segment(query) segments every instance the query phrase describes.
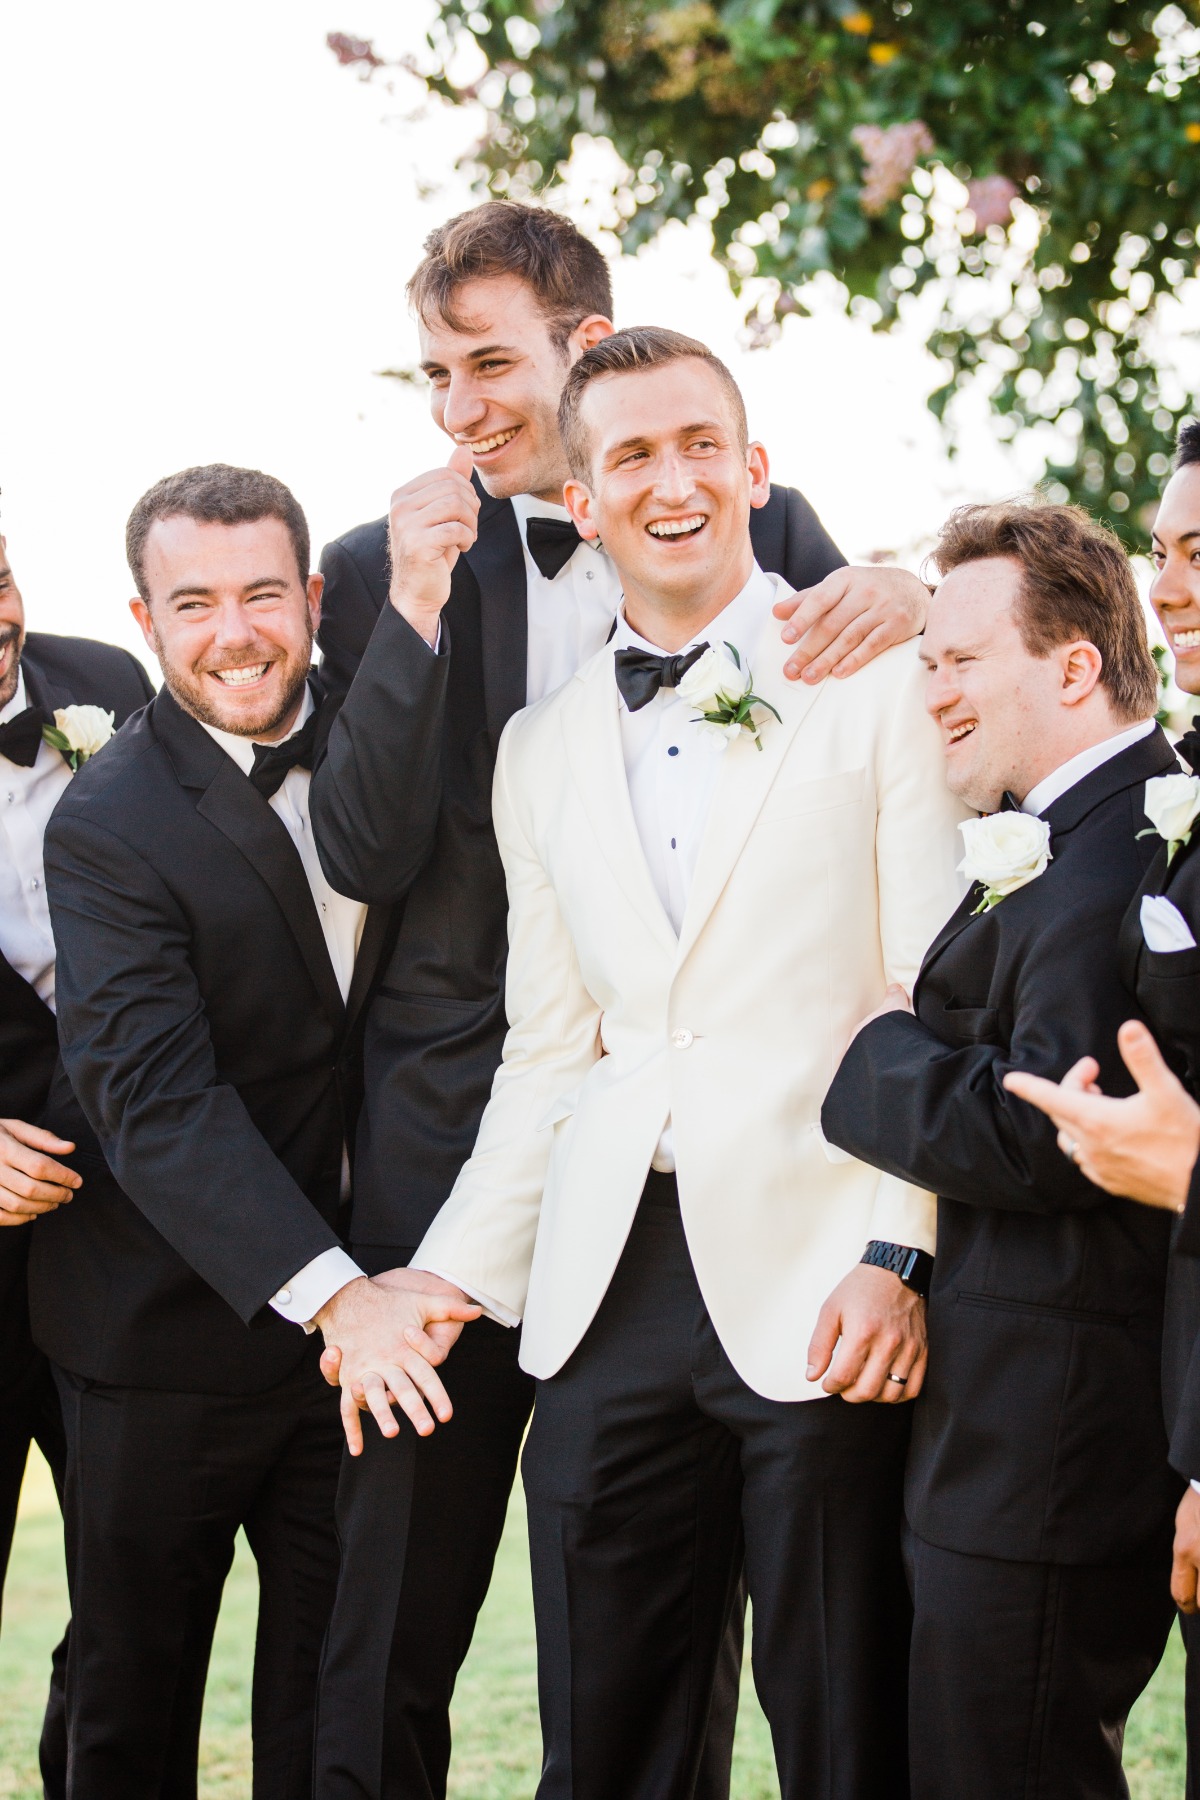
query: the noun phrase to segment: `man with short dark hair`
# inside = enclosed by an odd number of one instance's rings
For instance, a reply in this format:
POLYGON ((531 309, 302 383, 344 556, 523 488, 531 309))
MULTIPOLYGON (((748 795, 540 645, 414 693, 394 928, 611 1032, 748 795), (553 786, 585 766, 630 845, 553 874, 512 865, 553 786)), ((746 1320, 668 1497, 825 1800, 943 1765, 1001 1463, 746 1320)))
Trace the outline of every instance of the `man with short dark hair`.
MULTIPOLYGON (((581 540, 562 500, 568 469, 556 422, 559 397, 570 364, 613 330, 611 286, 604 258, 570 222, 543 208, 493 200, 435 230, 410 285, 434 419, 456 445, 448 467, 417 476, 394 493, 389 514, 325 547, 324 679, 345 702, 313 780, 313 818, 328 875, 346 892, 404 907, 397 944, 368 1017, 351 1250, 361 1267, 379 1271, 407 1261, 470 1153, 505 1035, 506 894, 490 813, 495 749, 508 718, 569 680, 613 630, 621 580, 606 550, 581 540)), ((318 1800, 444 1795, 450 1747, 449 1701, 491 1573, 534 1388, 518 1367, 516 1336, 485 1320, 460 1344, 447 1378, 456 1410, 454 1430, 385 1443, 369 1428, 361 1459, 347 1460, 339 1496, 342 1572, 323 1680, 318 1746, 318 1800)), ((811 594, 788 631, 815 628, 792 655, 795 670, 851 669, 920 627, 926 595, 916 578, 898 570, 844 571, 840 554, 799 492, 774 486, 754 508, 751 530, 760 563, 811 594)), ((737 1676, 732 1665, 701 1793, 709 1800, 726 1794, 737 1676)))
MULTIPOLYGON (((0 1594, 3 1586, 30 1442, 38 1442, 61 1491, 65 1453, 60 1406, 48 1365, 29 1335, 27 1264, 34 1221, 71 1201, 80 1178, 60 1160, 74 1145, 39 1126, 57 1055, 54 946, 45 892, 43 838, 49 816, 68 785, 80 755, 47 736, 57 730, 56 713, 82 707, 94 743, 150 700, 154 692, 142 665, 124 649, 79 638, 25 632, 25 610, 4 540, 0 536, 0 1594)), ((49 1800, 62 1800, 66 1793, 66 1750, 62 1687, 66 1640, 59 1647, 40 1755, 43 1783, 49 1800)))
POLYGON ((922 644, 929 710, 941 728, 949 787, 986 816, 963 825, 971 890, 927 951, 911 1001, 898 989, 850 1043, 821 1110, 825 1136, 855 1156, 938 1192, 937 1256, 929 1302, 929 1375, 915 1413, 906 1484, 907 1556, 915 1612, 909 1716, 914 1800, 1098 1800, 1128 1795, 1120 1758, 1126 1716, 1158 1664, 1172 1618, 1166 1580, 1179 1482, 1169 1467, 1161 1410, 1159 1365, 1168 1238, 1166 1221, 1123 1199, 1109 1199, 1058 1153, 1052 1126, 1007 1090, 1006 1075, 1017 1067, 1057 1079, 1089 1049, 1121 1092, 1129 1089, 1115 1040, 1130 1007, 1118 972, 1120 921, 1154 851, 1139 833, 1146 784, 1177 766, 1154 716, 1158 686, 1133 575, 1117 540, 1074 507, 1009 503, 960 509, 947 524, 934 554, 942 571, 922 644))
POLYGON ((359 1278, 341 1285, 334 1311, 312 1302, 295 1276, 315 1262, 346 1263, 338 1236, 359 1085, 361 1010, 385 942, 388 914, 345 898, 326 882, 311 846, 307 774, 321 720, 308 680, 322 578, 310 575, 304 517, 283 485, 258 472, 213 465, 167 478, 142 498, 129 520, 128 548, 139 596, 130 605, 163 672, 163 690, 68 787, 46 832, 46 876, 57 950, 60 1061, 43 1116, 75 1150, 83 1197, 37 1222, 29 1271, 33 1335, 54 1364, 67 1432, 66 1545, 75 1612, 67 1674, 71 1800, 156 1800, 195 1792, 200 1721, 212 1633, 239 1526, 258 1561, 260 1598, 253 1692, 254 1794, 262 1800, 309 1800, 316 1668, 337 1572, 333 1512, 339 1453, 338 1415, 319 1373, 315 1318, 353 1360, 356 1317, 367 1316, 404 1359, 403 1325, 420 1321, 412 1301, 359 1278))
POLYGON ((568 683, 509 723, 497 759, 494 816, 510 899, 509 1034, 474 1152, 413 1258, 522 1332, 521 1363, 539 1382, 525 1458, 545 1745, 540 1800, 650 1800, 694 1794, 719 1645, 743 1553, 753 1611, 755 1684, 770 1722, 783 1800, 877 1800, 908 1795, 902 1744, 908 1620, 900 1566, 900 1482, 912 1397, 925 1375, 922 1274, 931 1258, 932 1197, 826 1152, 816 1119, 832 1061, 865 999, 916 966, 938 916, 953 899, 956 805, 942 786, 914 648, 899 645, 843 685, 790 686, 775 663, 774 610, 787 584, 756 565, 748 521, 770 488, 764 446, 746 442, 744 410, 727 371, 694 339, 646 326, 605 338, 574 365, 559 415, 574 467, 565 496, 584 539, 602 538, 621 575, 623 600, 614 635, 568 683))

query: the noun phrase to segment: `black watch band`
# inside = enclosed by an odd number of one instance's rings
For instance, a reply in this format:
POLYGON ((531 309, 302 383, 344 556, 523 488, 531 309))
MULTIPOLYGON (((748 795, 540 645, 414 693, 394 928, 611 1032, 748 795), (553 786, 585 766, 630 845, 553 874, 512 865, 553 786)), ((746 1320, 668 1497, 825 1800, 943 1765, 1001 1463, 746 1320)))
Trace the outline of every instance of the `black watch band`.
POLYGON ((923 1299, 928 1299, 934 1264, 934 1257, 924 1250, 873 1239, 860 1260, 867 1265, 882 1268, 896 1275, 902 1283, 923 1299))

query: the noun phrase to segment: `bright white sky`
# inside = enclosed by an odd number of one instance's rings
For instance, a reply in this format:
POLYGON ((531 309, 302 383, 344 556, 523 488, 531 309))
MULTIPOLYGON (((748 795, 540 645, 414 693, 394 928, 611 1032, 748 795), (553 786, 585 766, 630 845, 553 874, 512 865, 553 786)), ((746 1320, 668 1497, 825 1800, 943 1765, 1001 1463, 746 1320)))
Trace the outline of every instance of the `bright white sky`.
MULTIPOLYGON (((124 604, 132 589, 123 554, 124 522, 134 501, 156 478, 189 464, 219 459, 263 467, 288 482, 307 511, 315 545, 385 510, 391 488, 446 456, 419 392, 373 372, 415 361, 415 337, 402 287, 431 225, 473 200, 453 163, 478 126, 441 108, 406 123, 416 94, 408 82, 391 95, 338 66, 323 41, 330 28, 375 38, 381 50, 415 49, 430 0, 216 0, 195 8, 158 0, 47 0, 0 9, 5 146, 0 181, 0 521, 32 626, 141 645, 124 604)), ((884 547, 910 556, 956 501, 1014 492, 1039 472, 996 445, 983 419, 969 457, 950 465, 923 402, 935 372, 913 334, 884 338, 836 316, 789 323, 783 343, 764 353, 739 348, 741 309, 707 256, 705 235, 677 230, 639 257, 615 262, 618 321, 681 324, 726 356, 745 388, 753 432, 766 442, 777 478, 801 486, 852 560, 884 547)))

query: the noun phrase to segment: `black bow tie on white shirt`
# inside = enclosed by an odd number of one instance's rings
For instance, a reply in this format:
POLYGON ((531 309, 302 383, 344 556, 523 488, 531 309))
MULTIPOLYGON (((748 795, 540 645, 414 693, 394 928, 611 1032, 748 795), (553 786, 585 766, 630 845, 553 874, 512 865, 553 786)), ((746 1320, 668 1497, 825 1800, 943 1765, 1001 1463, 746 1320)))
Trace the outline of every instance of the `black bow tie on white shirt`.
POLYGON ((0 726, 0 754, 15 764, 28 768, 35 763, 43 738, 43 726, 50 722, 44 710, 37 706, 30 706, 0 726))
POLYGON ((615 651, 614 664, 617 685, 630 714, 648 705, 661 688, 675 689, 687 672, 709 648, 706 641, 683 654, 661 656, 635 648, 624 648, 615 651))
POLYGON ((265 799, 269 800, 277 791, 292 768, 299 766, 310 770, 318 715, 314 712, 301 729, 277 744, 253 744, 254 765, 248 777, 265 799))
POLYGON ((545 516, 530 516, 526 523, 526 540, 530 554, 542 575, 548 579, 553 579, 567 563, 582 540, 573 522, 545 516))

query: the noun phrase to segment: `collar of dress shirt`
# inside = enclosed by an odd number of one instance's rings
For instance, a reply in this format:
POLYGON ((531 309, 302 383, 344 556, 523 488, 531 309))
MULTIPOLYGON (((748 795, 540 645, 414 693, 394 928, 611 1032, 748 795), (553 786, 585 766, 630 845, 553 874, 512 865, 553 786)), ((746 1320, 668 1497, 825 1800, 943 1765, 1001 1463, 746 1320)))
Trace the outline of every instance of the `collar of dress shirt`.
POLYGON ((1156 720, 1144 721, 1084 750, 1062 764, 1033 788, 1021 804, 1021 812, 1038 816, 1083 778, 1133 744, 1150 735, 1156 729, 1156 720))
MULTIPOLYGON (((249 775, 254 765, 254 739, 225 731, 202 721, 197 721, 213 739, 237 764, 245 774, 249 775)), ((302 703, 294 725, 284 738, 274 742, 284 742, 302 728, 314 711, 314 705, 311 690, 306 682, 302 703)))
POLYGON ((23 670, 18 666, 17 684, 13 697, 0 711, 0 724, 6 723, 11 719, 16 717, 25 710, 28 704, 24 680, 23 670))
MULTIPOLYGON (((732 642, 745 662, 754 649, 776 597, 776 589, 771 579, 755 561, 748 581, 731 602, 684 646, 678 654, 684 654, 700 642, 715 645, 732 642)), ((628 622, 622 601, 612 642, 616 649, 633 647, 664 655, 662 648, 639 635, 628 622)))
POLYGON ((545 517, 571 523, 571 516, 565 505, 544 501, 531 494, 519 494, 511 497, 511 502, 520 530, 524 544, 527 521, 532 517, 545 517))

